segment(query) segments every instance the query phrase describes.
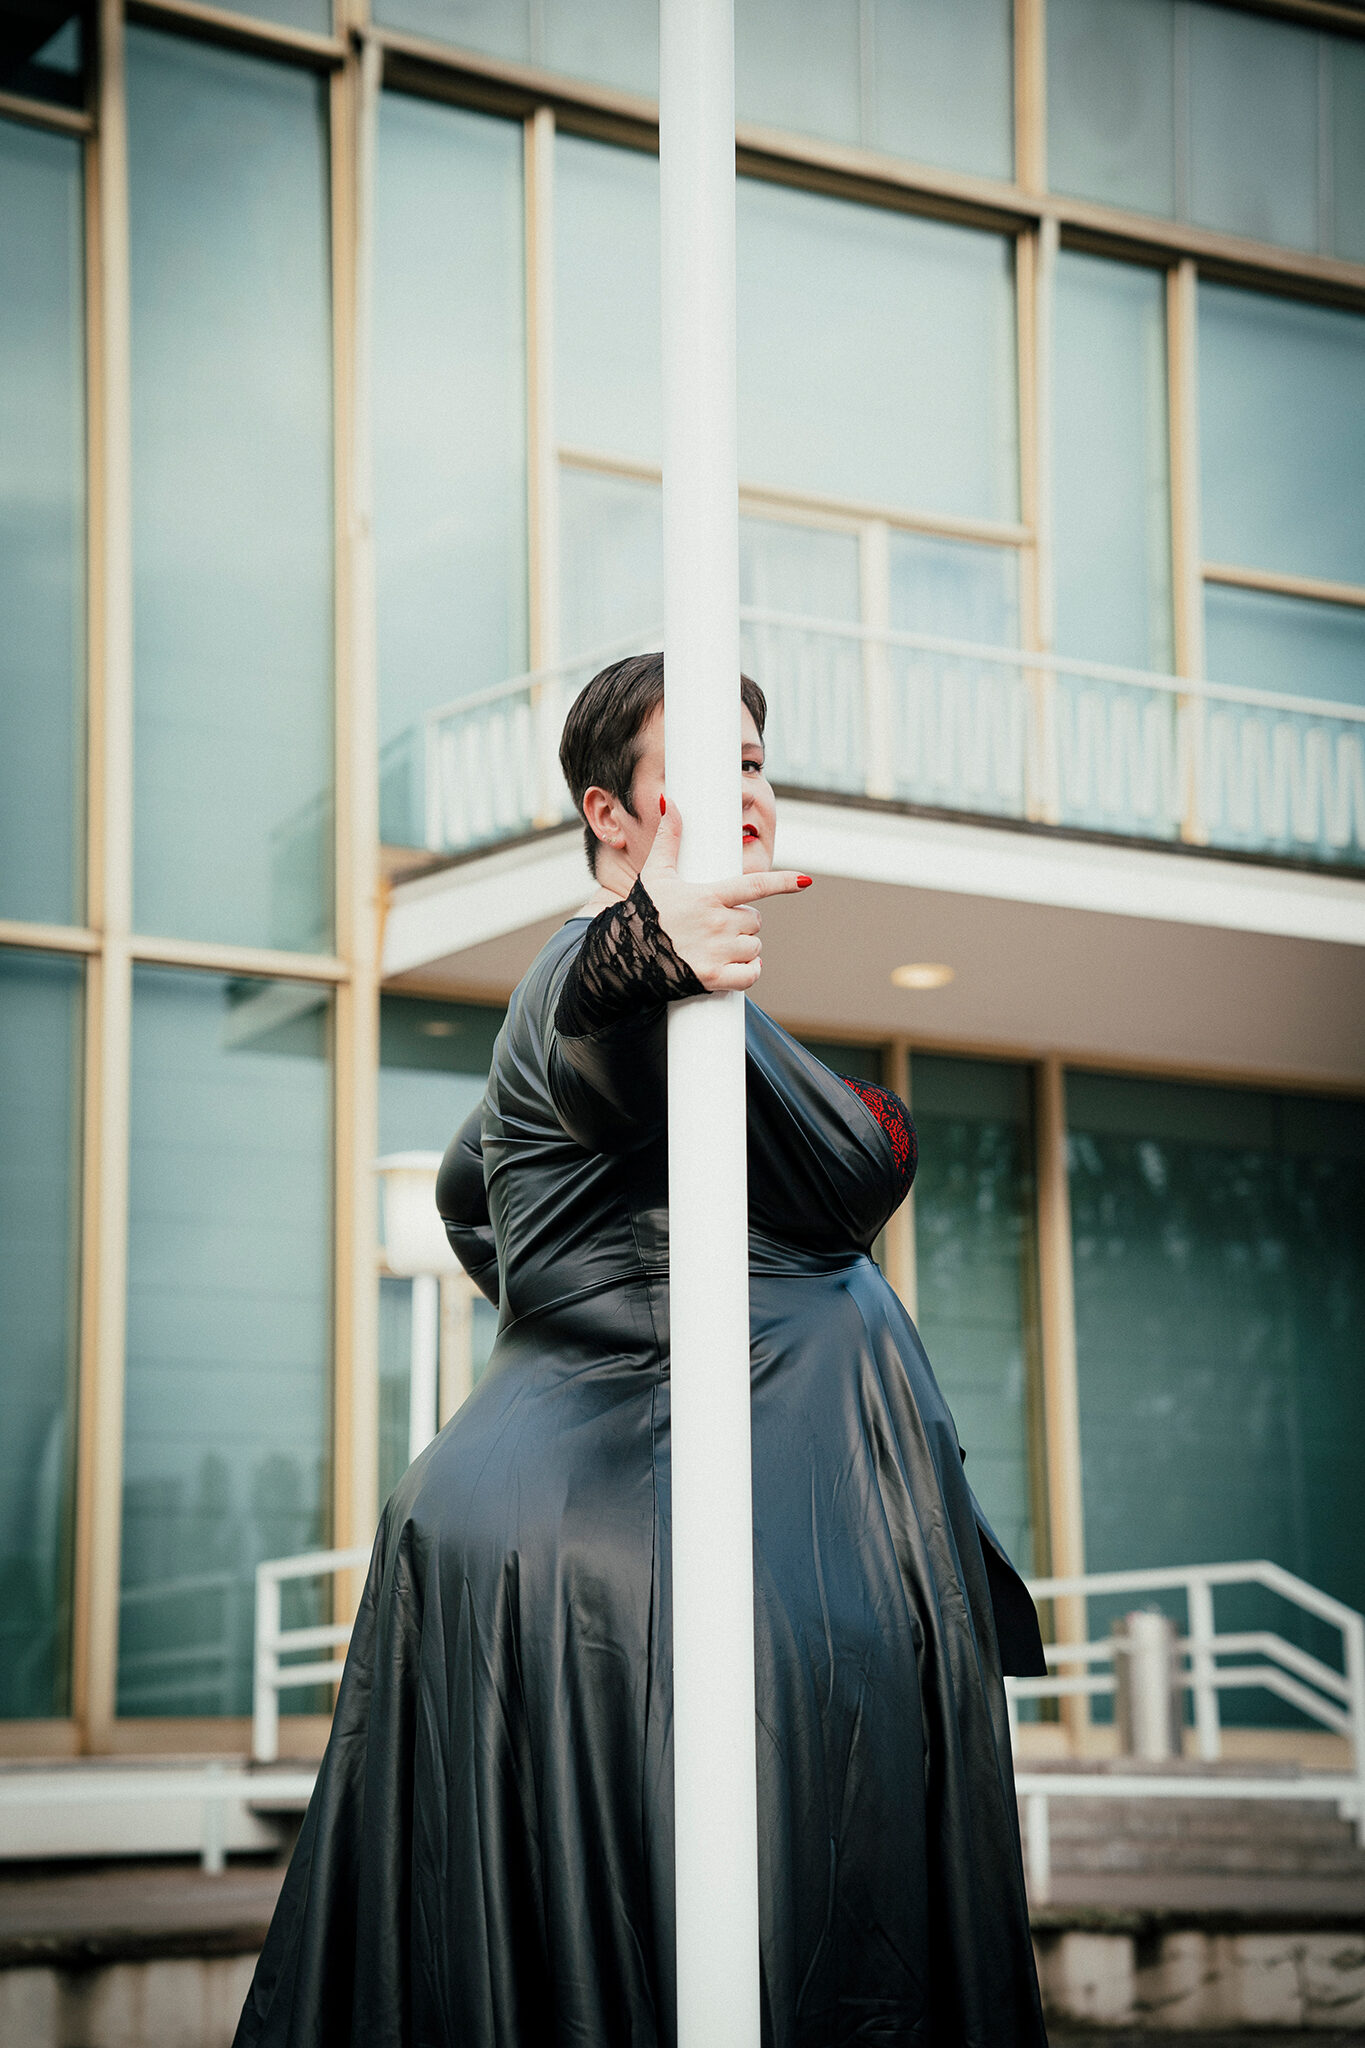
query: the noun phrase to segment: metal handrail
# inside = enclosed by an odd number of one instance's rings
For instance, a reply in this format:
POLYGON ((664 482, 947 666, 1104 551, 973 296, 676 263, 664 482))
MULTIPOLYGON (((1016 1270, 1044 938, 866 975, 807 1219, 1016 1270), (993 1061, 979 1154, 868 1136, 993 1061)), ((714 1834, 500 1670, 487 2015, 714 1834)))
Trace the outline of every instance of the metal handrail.
POLYGON ((345 1658, 286 1665, 281 1659, 310 1649, 348 1646, 353 1623, 309 1624, 287 1630, 282 1623, 281 1587, 288 1581, 316 1578, 361 1568, 370 1561, 369 1546, 309 1552, 290 1558, 265 1561, 257 1567, 252 1735, 252 1760, 273 1763, 278 1757, 280 1696, 283 1691, 338 1682, 344 1669, 345 1658))
MULTIPOLYGON (((1189 1661, 1173 1682, 1193 1698, 1197 1756, 1205 1766, 1218 1763, 1222 1748, 1218 1696, 1222 1690, 1260 1689, 1282 1699, 1351 1743, 1350 1770, 1269 1780, 1237 1775, 1200 1776, 1177 1770, 1095 1774, 1018 1771, 1015 1784, 1024 1810, 1023 1832, 1031 1896, 1037 1904, 1047 1899, 1051 1880, 1048 1802, 1051 1797, 1304 1799, 1332 1801, 1365 1843, 1365 1616, 1267 1559, 1196 1567, 1145 1569, 1030 1580, 1028 1589, 1036 1602, 1159 1592, 1184 1593, 1189 1632, 1175 1641, 1177 1653, 1189 1661), (1216 1588, 1259 1585, 1340 1631, 1343 1670, 1337 1670, 1269 1629, 1217 1632, 1214 1607, 1216 1588), (1263 1663, 1218 1664, 1217 1657, 1261 1655, 1263 1663)), ((1069 1675, 1006 1679, 1011 1734, 1017 1750, 1019 1700, 1103 1695, 1117 1688, 1112 1674, 1075 1675, 1074 1666, 1113 1663, 1116 1644, 1113 1638, 1046 1645, 1047 1664, 1074 1667, 1069 1675)))

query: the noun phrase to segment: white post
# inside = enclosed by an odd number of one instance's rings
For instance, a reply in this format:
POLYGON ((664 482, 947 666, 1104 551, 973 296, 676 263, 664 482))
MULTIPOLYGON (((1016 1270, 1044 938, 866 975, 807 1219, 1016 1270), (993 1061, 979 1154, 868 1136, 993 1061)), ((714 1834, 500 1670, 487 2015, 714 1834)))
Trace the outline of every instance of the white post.
POLYGON ((1188 1583, 1187 1608, 1190 1651, 1190 1685, 1193 1692, 1197 1753, 1201 1761, 1217 1761, 1221 1754, 1220 1714, 1216 1687, 1213 1682, 1215 1663, 1212 1646, 1215 1634, 1213 1589, 1207 1580, 1193 1575, 1188 1583))
MULTIPOLYGON (((760 2032, 743 997, 726 993, 672 1006, 668 1026, 673 1609, 678 2021, 678 2048, 757 2048, 760 2032)), ((661 172, 667 789, 683 821, 680 867, 690 879, 719 879, 740 867, 738 552, 735 362, 733 0, 661 0, 661 172)))
POLYGON ((412 1310, 410 1364, 409 1434, 409 1463, 433 1440, 436 1430, 439 1364, 439 1336, 440 1318, 439 1281, 433 1273, 417 1273, 412 1280, 412 1310))
POLYGON ((281 1624, 282 1606, 280 1580, 263 1567, 259 1567, 256 1576, 256 1603, 255 1626, 256 1650, 254 1691, 252 1757, 257 1762, 274 1762, 278 1755, 279 1714, 278 1671, 278 1638, 281 1624))
POLYGON ((1047 1795, 1035 1792, 1027 1795, 1025 1801, 1025 1855, 1029 1899, 1032 1906, 1050 1904, 1051 1881, 1049 1800, 1047 1795))

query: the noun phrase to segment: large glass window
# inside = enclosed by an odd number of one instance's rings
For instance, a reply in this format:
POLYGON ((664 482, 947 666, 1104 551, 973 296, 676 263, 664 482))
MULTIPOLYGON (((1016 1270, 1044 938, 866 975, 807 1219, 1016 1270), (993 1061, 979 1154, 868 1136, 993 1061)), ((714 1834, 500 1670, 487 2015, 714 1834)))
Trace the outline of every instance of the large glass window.
MULTIPOLYGON (((258 1562, 321 1545, 328 1528, 331 1100, 329 999, 314 986, 142 968, 135 971, 132 1055, 126 1392, 118 1705, 121 1715, 232 1715, 251 1710, 254 1571, 258 1562)), ((311 1588, 298 1595, 295 1619, 316 1619, 311 1588)))
MULTIPOLYGON (((1013 80, 1010 0, 852 0, 738 0, 735 23, 736 105, 738 119, 1006 179, 1013 175, 1013 80)), ((658 10, 651 0, 377 0, 376 15, 384 24, 651 97, 658 92, 658 10)))
POLYGON ((1039 1471, 1030 1441, 1037 1419, 1037 1271, 1033 1221, 1032 1120, 1028 1070, 1021 1066, 916 1053, 911 1064, 912 1107, 921 1152, 914 1190, 918 1324, 931 1362, 954 1416, 967 1458, 967 1473, 984 1510, 1015 1563, 1024 1571, 1035 1569, 1034 1528, 1039 1471))
POLYGON ((79 141, 0 121, 0 915, 67 924, 83 915, 84 504, 82 148, 79 141))
POLYGON ((82 967, 69 959, 0 950, 0 1718, 56 1717, 69 1711, 69 1641, 78 1282, 82 967))
POLYGON ((380 103, 375 223, 375 494, 381 748, 381 837, 390 844, 425 844, 422 719, 428 710, 523 672, 527 658, 524 244, 522 224, 522 132, 520 124, 388 93, 380 103))
MULTIPOLYGON (((379 1106, 381 1155, 415 1151, 440 1153, 483 1096, 495 1040, 505 1014, 503 1007, 447 1003, 390 995, 382 997, 379 1106)), ((413 1290, 408 1280, 384 1277, 381 1281, 379 1332, 379 1488, 381 1501, 387 1497, 408 1464, 413 1290)), ((440 1335, 443 1379, 474 1384, 485 1368, 496 1332, 497 1312, 481 1295, 473 1298, 459 1278, 447 1283, 440 1335)))
POLYGON ((312 950, 332 943, 332 520, 328 180, 324 85, 305 71, 135 27, 127 36, 131 258, 136 757, 134 915, 140 929, 179 936, 312 950))
POLYGON ((1358 41, 1200 0, 1048 0, 1048 120, 1050 180, 1054 188, 1121 206, 1188 220, 1230 233, 1294 247, 1352 256, 1362 247, 1358 211, 1353 205, 1365 150, 1365 101, 1358 41))
MULTIPOLYGON (((1360 1369, 1360 1332, 1365 1320, 1365 1104, 1150 1080, 1072 1073, 1067 1084, 1086 1552, 1091 1570, 1268 1558, 1357 1608, 1365 1604, 1365 1559, 1360 1542, 1359 1446, 1365 1438, 1365 1378, 1360 1369)), ((1264 1703, 1253 1702, 1250 1718, 1266 1718, 1264 1703)))

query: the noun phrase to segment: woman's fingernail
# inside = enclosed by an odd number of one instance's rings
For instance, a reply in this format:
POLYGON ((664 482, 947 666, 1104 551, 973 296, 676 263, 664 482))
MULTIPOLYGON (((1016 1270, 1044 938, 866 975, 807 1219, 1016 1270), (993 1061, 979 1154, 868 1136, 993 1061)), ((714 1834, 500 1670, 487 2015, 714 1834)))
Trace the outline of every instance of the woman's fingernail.
POLYGON ((666 815, 667 805, 666 795, 660 794, 659 804, 661 816, 666 815))
POLYGON ((797 885, 799 889, 805 889, 812 885, 813 878, 807 875, 798 875, 797 880, 797 885))

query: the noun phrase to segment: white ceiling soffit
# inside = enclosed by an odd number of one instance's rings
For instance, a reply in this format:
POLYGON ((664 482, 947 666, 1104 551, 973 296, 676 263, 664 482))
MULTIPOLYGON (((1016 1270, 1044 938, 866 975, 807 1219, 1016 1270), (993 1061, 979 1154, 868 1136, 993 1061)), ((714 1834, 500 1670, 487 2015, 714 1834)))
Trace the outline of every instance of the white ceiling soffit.
MULTIPOLYGON (((1203 853, 1168 852, 788 798, 781 807, 777 854, 779 864, 834 878, 1290 938, 1365 946, 1365 881, 1227 859, 1203 853)), ((577 827, 466 861, 394 888, 385 925, 382 971, 386 978, 405 975, 541 921, 569 915, 591 891, 577 827)))

